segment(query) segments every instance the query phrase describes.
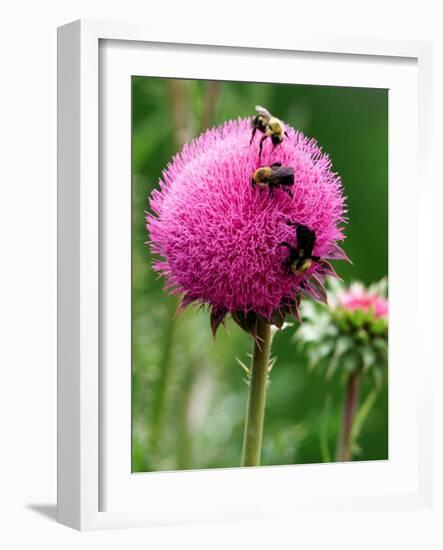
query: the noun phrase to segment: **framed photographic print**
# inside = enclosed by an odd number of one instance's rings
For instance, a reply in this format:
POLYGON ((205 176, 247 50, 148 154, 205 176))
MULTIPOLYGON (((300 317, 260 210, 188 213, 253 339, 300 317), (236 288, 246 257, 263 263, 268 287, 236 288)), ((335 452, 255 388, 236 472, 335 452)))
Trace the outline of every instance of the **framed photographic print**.
POLYGON ((428 43, 299 37, 287 41, 194 37, 194 44, 181 31, 169 37, 136 25, 83 21, 59 28, 59 203, 59 310, 58 461, 59 521, 79 529, 91 529, 291 516, 295 514, 356 511, 393 513, 404 508, 432 511, 432 488, 430 415, 431 337, 420 321, 433 290, 417 257, 431 257, 430 220, 422 207, 432 194, 427 156, 430 118, 430 47, 428 43))

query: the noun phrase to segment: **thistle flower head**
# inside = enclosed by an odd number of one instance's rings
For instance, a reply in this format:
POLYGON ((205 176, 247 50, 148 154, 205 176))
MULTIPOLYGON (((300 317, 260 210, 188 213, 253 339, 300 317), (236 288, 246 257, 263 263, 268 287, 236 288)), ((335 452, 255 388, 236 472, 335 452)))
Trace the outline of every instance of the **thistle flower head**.
POLYGON ((285 241, 297 246, 295 231, 287 222, 303 224, 315 231, 316 239, 313 255, 326 259, 347 259, 336 243, 345 237, 340 226, 344 222, 345 206, 340 177, 332 171, 330 158, 322 152, 316 141, 287 126, 288 136, 275 148, 269 139, 265 140, 262 154, 259 159, 259 134, 250 146, 251 119, 240 119, 209 130, 187 145, 172 160, 163 173, 159 190, 154 190, 150 199, 151 213, 146 217, 152 252, 159 257, 153 264, 154 269, 165 277, 167 289, 172 293, 183 293, 182 306, 195 302, 209 306, 212 311, 211 321, 214 331, 228 312, 245 328, 259 315, 278 325, 282 325, 286 313, 297 314, 301 293, 309 294, 317 299, 325 300, 323 278, 334 271, 328 262, 315 262, 303 273, 290 273, 284 264, 289 251, 280 245, 285 241), (291 187, 292 197, 281 189, 274 189, 272 197, 267 189, 253 188, 251 178, 257 168, 278 162, 294 169, 294 183, 291 187))
POLYGON ((329 282, 330 308, 322 308, 310 303, 305 303, 302 311, 304 323, 296 333, 295 338, 305 349, 312 367, 321 366, 329 378, 339 368, 346 374, 355 370, 372 373, 377 384, 380 384, 387 361, 388 323, 388 301, 386 297, 387 283, 385 279, 366 288, 360 283, 353 283, 347 289, 338 283, 329 282))
POLYGON ((349 312, 353 312, 359 310, 363 312, 371 312, 377 318, 387 317, 388 313, 388 299, 374 291, 366 290, 363 285, 359 283, 353 283, 349 289, 338 295, 338 306, 349 312))

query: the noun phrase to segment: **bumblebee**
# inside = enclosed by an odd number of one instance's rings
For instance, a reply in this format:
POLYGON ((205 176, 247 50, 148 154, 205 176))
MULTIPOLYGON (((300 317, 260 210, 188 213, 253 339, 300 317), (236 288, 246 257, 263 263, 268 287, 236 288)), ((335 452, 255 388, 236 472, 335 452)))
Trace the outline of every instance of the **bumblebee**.
POLYGON ((270 138, 274 146, 274 147, 282 142, 285 136, 288 137, 285 127, 282 121, 275 117, 264 107, 257 105, 255 108, 258 113, 259 114, 252 117, 252 127, 253 129, 250 144, 251 146, 257 130, 264 134, 260 141, 259 150, 259 158, 261 157, 263 142, 268 138, 270 138))
POLYGON ((257 186, 262 187, 268 186, 269 193, 272 197, 274 188, 280 188, 288 194, 292 199, 293 197, 292 191, 287 188, 294 184, 294 169, 289 166, 284 166, 280 163, 276 162, 270 166, 265 166, 257 169, 252 176, 251 183, 253 187, 257 186))
POLYGON ((312 254, 316 240, 316 236, 315 232, 304 225, 291 222, 286 222, 290 225, 296 227, 296 234, 297 246, 295 247, 286 241, 279 244, 283 246, 287 247, 290 253, 288 258, 284 263, 285 267, 287 267, 290 273, 297 274, 303 273, 310 268, 313 262, 323 263, 323 262, 319 256, 313 256, 312 254))

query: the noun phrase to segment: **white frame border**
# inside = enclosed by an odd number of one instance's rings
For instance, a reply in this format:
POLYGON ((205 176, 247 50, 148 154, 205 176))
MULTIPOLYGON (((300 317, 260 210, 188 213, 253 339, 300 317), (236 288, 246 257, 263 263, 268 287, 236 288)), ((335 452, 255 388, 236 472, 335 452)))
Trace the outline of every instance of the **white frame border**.
MULTIPOLYGON (((98 121, 99 39, 107 39, 253 48, 416 58, 418 64, 419 92, 419 177, 425 204, 432 204, 430 176, 431 94, 431 45, 426 42, 417 42, 310 36, 297 34, 297 38, 288 40, 276 36, 258 40, 253 35, 234 40, 224 37, 222 30, 217 37, 212 30, 206 37, 204 28, 189 42, 189 33, 185 27, 169 31, 173 36, 167 37, 161 28, 127 23, 91 21, 77 21, 60 28, 58 32, 58 179, 59 185, 58 208, 59 229, 58 252, 59 296, 58 315, 58 521, 79 530, 169 524, 168 519, 147 517, 142 511, 99 512, 99 322, 98 307, 99 246, 98 223, 99 201, 98 193, 99 133, 98 121)), ((420 388, 420 418, 419 489, 417 494, 389 499, 389 508, 432 507, 432 469, 430 377, 431 365, 427 369, 420 388)), ((381 499, 366 497, 363 504, 367 510, 380 509, 381 499)), ((344 499, 340 508, 346 510, 355 507, 355 500, 344 499)), ((258 517, 258 511, 252 507, 241 520, 258 517)), ((311 508, 319 511, 329 504, 313 502, 311 508)), ((201 519, 188 514, 184 522, 197 522, 201 519)))

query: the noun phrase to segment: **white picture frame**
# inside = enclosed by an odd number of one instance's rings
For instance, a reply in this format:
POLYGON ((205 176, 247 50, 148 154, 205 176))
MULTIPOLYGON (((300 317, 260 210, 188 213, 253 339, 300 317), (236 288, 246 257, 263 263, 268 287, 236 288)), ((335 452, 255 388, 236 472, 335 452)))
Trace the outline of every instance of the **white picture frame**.
POLYGON ((59 187, 58 208, 59 230, 58 253, 59 300, 58 316, 58 521, 79 530, 279 517, 287 515, 348 511, 395 513, 406 508, 433 514, 434 495, 432 466, 431 409, 432 346, 431 337, 416 319, 431 316, 432 290, 419 263, 411 270, 412 290, 408 289, 400 267, 411 263, 407 248, 420 245, 423 257, 432 256, 432 239, 420 238, 429 234, 432 221, 423 208, 433 200, 430 174, 431 104, 430 98, 431 48, 430 43, 349 38, 316 37, 297 33, 297 38, 270 37, 259 39, 250 34, 236 40, 212 35, 187 36, 186 28, 170 37, 163 30, 116 22, 78 21, 60 28, 58 35, 58 177, 59 187), (103 365, 110 339, 103 338, 107 321, 106 307, 118 308, 119 330, 125 335, 113 350, 125 363, 130 335, 127 292, 118 303, 110 304, 110 289, 120 288, 127 280, 129 267, 127 202, 130 191, 118 182, 130 180, 128 117, 128 75, 137 74, 147 62, 151 76, 178 76, 192 55, 187 77, 232 79, 237 62, 244 80, 252 79, 267 63, 275 68, 271 77, 280 82, 285 76, 287 59, 295 57, 305 82, 341 85, 341 75, 352 69, 354 85, 380 86, 391 83, 397 100, 390 104, 390 242, 391 303, 400 320, 391 327, 390 345, 404 362, 402 378, 390 375, 390 433, 395 437, 387 463, 322 465, 168 473, 131 476, 128 466, 128 384, 111 363, 103 365), (121 241, 110 254, 106 244, 107 232, 113 230, 99 214, 119 204, 127 214, 120 217, 121 241), (410 293, 410 309, 417 317, 408 328, 400 323, 405 291, 410 293), (397 429, 405 415, 417 431, 403 438, 397 429), (411 135, 418 135, 418 142, 405 137, 401 124, 408 110, 413 113, 408 123, 411 135), (408 244, 402 244, 400 231, 408 222, 415 230, 408 244), (111 280, 102 281, 111 266, 122 266, 111 280), (292 498, 284 489, 292 483, 300 493, 292 498), (414 372, 412 357, 421 357, 421 371, 414 372), (401 340, 411 342, 406 356, 401 356, 401 340), (411 216, 419 188, 419 209, 412 222, 411 216), (407 152, 408 166, 401 162, 400 151, 407 152), (241 500, 241 488, 248 488, 248 499, 241 500), (311 71, 315 63, 321 63, 322 71, 311 71), (109 175, 108 159, 112 159, 112 179, 109 175), (247 65, 241 63, 242 55, 251 59, 247 65), (403 201, 400 209, 395 205, 399 195, 403 201), (147 493, 149 504, 140 502, 147 493), (111 121, 108 109, 117 115, 111 121), (111 409, 108 402, 119 405, 111 409))

